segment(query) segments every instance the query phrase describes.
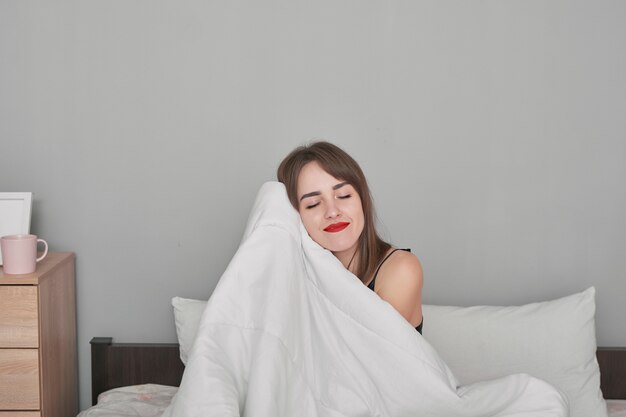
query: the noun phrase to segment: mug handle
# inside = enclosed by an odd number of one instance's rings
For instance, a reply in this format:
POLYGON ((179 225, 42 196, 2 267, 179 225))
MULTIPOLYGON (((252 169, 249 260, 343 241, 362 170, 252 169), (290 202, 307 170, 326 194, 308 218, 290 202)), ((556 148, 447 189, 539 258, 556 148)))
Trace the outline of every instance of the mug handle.
POLYGON ((38 262, 44 259, 46 256, 48 252, 48 245, 46 241, 42 239, 37 239, 38 244, 40 242, 41 242, 45 245, 45 249, 43 255, 36 259, 36 262, 38 262))

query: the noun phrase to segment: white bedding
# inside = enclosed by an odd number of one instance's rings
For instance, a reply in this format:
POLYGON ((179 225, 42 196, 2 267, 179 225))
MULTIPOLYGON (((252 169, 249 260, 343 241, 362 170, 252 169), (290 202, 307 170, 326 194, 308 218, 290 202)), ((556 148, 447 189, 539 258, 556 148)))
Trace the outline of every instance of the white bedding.
MULTIPOLYGON (((80 413, 78 417, 160 417, 176 392, 178 388, 161 385, 147 384, 113 389, 99 395, 98 404, 80 413)), ((626 400, 608 400, 607 403, 609 413, 609 417, 626 417, 626 400)))
POLYGON ((626 417, 626 400, 607 400, 607 405, 609 417, 626 417))
POLYGON ((154 384, 143 384, 112 389, 99 395, 97 405, 81 412, 77 417, 160 417, 171 401, 178 388, 174 387, 154 384))
POLYGON ((459 387, 456 378, 434 350, 393 308, 368 289, 331 254, 309 238, 297 213, 289 203, 283 185, 279 183, 266 183, 260 191, 251 214, 243 241, 208 303, 179 389, 164 417, 206 416, 253 416, 257 417, 308 416, 389 416, 494 417, 567 416, 567 403, 559 392, 544 381, 521 374, 459 387))

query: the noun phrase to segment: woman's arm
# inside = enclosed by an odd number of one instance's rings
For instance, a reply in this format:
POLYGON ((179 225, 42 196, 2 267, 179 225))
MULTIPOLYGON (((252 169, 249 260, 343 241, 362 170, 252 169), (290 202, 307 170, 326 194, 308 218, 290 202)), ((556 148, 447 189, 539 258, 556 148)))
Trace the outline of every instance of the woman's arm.
POLYGON ((414 327, 418 326, 422 321, 422 301, 423 273, 421 265, 417 257, 410 252, 400 251, 396 251, 382 266, 377 277, 376 292, 382 299, 388 302, 414 327))

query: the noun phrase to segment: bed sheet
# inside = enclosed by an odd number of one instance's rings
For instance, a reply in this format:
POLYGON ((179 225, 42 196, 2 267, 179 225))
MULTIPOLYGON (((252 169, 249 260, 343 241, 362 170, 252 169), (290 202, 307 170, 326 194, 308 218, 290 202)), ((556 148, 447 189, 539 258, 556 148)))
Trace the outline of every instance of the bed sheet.
MULTIPOLYGON (((139 385, 116 388, 103 393, 99 396, 97 405, 81 412, 77 417, 160 417, 173 398, 178 388, 174 387, 154 384, 139 385)), ((626 400, 607 400, 609 417, 626 417, 626 400)))
POLYGON ((176 387, 154 384, 143 384, 118 388, 104 392, 99 395, 97 405, 93 406, 88 409, 81 412, 77 417, 158 417, 162 415, 164 411, 170 403, 178 388, 176 387))
POLYGON ((626 400, 607 400, 607 405, 609 413, 609 417, 626 417, 626 400))

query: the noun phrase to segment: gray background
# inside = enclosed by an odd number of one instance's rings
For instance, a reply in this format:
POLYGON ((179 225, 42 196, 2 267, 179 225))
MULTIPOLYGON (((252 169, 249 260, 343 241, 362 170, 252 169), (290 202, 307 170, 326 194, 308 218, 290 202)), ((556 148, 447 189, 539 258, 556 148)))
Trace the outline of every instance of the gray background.
POLYGON ((626 1, 483 1, 475 2, 373 1, 0 1, 0 191, 33 191, 34 197, 32 229, 56 251, 77 252, 77 294, 81 408, 90 405, 89 340, 95 336, 112 336, 119 341, 175 341, 170 299, 173 295, 207 299, 238 245, 251 204, 261 183, 274 178, 278 162, 295 146, 314 138, 324 138, 345 147, 362 165, 371 183, 384 235, 399 246, 413 248, 425 268, 424 302, 432 304, 517 304, 554 298, 595 286, 597 290, 597 331, 599 344, 626 346, 626 37, 626 1))

